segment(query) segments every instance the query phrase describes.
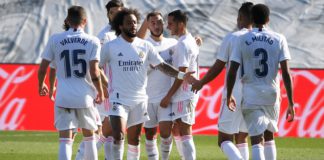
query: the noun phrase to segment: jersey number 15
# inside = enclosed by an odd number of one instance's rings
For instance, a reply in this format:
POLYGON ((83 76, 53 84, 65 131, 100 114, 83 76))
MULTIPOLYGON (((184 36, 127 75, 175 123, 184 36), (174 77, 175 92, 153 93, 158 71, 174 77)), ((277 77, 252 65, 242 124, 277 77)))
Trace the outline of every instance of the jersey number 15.
POLYGON ((70 59, 70 55, 71 55, 69 50, 65 50, 61 52, 60 57, 61 60, 64 59, 66 77, 69 78, 71 77, 72 73, 71 65, 76 66, 81 65, 81 70, 79 69, 75 69, 73 70, 73 74, 75 77, 79 77, 81 78, 85 77, 86 73, 87 64, 85 59, 83 59, 78 55, 83 55, 87 52, 85 50, 79 49, 75 49, 77 50, 72 50, 72 65, 70 59))

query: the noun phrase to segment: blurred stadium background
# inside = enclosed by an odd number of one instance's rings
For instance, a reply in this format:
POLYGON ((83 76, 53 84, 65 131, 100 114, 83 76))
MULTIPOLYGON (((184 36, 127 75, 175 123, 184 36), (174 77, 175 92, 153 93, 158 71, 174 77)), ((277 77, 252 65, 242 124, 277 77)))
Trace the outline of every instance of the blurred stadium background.
MULTIPOLYGON (((0 159, 56 159, 58 143, 53 123, 53 103, 47 97, 43 98, 39 97, 37 91, 37 65, 40 61, 40 56, 50 35, 62 31, 62 25, 66 15, 66 9, 72 5, 82 5, 87 9, 88 17, 88 25, 85 32, 96 35, 108 23, 105 7, 107 0, 0 0, 0 148, 0 159)), ((265 3, 271 8, 270 24, 268 27, 286 36, 292 57, 291 64, 295 91, 296 119, 293 123, 286 123, 284 115, 286 111, 287 103, 285 90, 282 89, 282 100, 279 124, 279 129, 277 142, 278 146, 278 159, 324 159, 324 55, 324 1, 320 0, 250 0, 255 3, 265 3)), ((129 0, 124 1, 127 7, 137 8, 142 14, 142 20, 145 14, 153 10, 159 10, 165 15, 169 12, 176 9, 182 9, 187 11, 189 15, 189 30, 192 34, 201 36, 204 41, 200 51, 201 76, 205 74, 209 67, 214 63, 220 43, 226 34, 236 29, 236 21, 237 11, 244 0, 129 0)), ((224 71, 220 76, 202 90, 200 94, 200 98, 196 111, 196 122, 194 130, 197 148, 198 159, 225 159, 216 143, 218 115, 224 79, 224 71)), ((173 151, 173 159, 178 159, 177 152, 173 151)))

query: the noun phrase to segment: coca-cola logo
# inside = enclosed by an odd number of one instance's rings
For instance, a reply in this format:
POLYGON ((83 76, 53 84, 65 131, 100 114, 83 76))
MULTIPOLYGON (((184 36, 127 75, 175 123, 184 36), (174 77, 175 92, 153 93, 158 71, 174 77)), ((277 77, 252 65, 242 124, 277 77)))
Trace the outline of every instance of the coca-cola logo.
POLYGON ((21 113, 23 109, 27 100, 25 97, 16 97, 15 93, 17 89, 23 89, 18 87, 20 86, 18 85, 22 84, 32 76, 34 72, 34 70, 29 71, 27 72, 25 68, 26 67, 20 66, 15 69, 15 70, 11 72, 7 72, 4 68, 0 67, 0 77, 1 81, 0 86, 1 84, 0 93, 0 130, 14 130, 18 128, 20 124, 24 121, 25 117, 25 115, 21 113))
POLYGON ((301 70, 292 71, 294 84, 295 104, 296 113, 294 122, 288 124, 285 120, 285 114, 287 107, 287 97, 286 93, 284 89, 282 89, 282 96, 283 100, 281 108, 282 110, 278 125, 279 129, 278 136, 287 136, 291 135, 291 132, 295 132, 298 137, 324 137, 324 79, 320 77, 321 75, 318 76, 309 71, 301 70))
MULTIPOLYGON (((286 92, 284 88, 282 80, 281 81, 281 97, 282 99, 280 116, 278 124, 279 129, 278 136, 286 136, 309 137, 324 137, 324 82, 323 75, 319 74, 315 74, 311 71, 299 70, 293 70, 292 74, 294 85, 294 89, 296 113, 294 122, 288 123, 285 118, 288 102, 286 92)), ((199 102, 196 108, 196 118, 197 122, 193 129, 193 133, 204 134, 215 134, 218 130, 217 123, 219 115, 222 97, 222 93, 224 86, 224 72, 222 75, 217 77, 214 81, 205 86, 200 92, 200 97, 199 102)), ((209 69, 203 68, 201 70, 201 76, 203 76, 209 69)))

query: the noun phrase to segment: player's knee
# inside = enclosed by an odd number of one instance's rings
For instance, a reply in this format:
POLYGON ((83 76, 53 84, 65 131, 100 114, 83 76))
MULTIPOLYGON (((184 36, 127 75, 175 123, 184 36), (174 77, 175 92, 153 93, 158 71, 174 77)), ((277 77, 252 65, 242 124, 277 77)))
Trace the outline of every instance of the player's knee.
POLYGON ((160 136, 163 138, 169 138, 171 134, 171 131, 160 131, 160 136))
POLYGON ((259 144, 263 142, 263 138, 264 138, 262 134, 261 135, 253 136, 251 136, 251 143, 252 145, 259 144))
POLYGON ((237 134, 235 134, 235 140, 236 144, 247 143, 247 141, 248 133, 245 133, 241 132, 237 134))
POLYGON ((229 141, 233 142, 233 135, 231 134, 227 134, 219 131, 218 138, 218 146, 221 147, 221 144, 225 141, 229 141))
POLYGON ((151 140, 153 140, 156 136, 156 131, 150 128, 145 128, 145 133, 146 139, 151 140))
POLYGON ((264 133, 264 140, 267 141, 272 141, 274 139, 274 135, 273 132, 266 130, 264 133))
POLYGON ((124 133, 122 132, 116 132, 118 133, 113 133, 113 137, 116 143, 117 142, 124 140, 124 133))
POLYGON ((132 145, 138 145, 140 141, 140 136, 134 136, 132 137, 128 137, 128 143, 132 145))

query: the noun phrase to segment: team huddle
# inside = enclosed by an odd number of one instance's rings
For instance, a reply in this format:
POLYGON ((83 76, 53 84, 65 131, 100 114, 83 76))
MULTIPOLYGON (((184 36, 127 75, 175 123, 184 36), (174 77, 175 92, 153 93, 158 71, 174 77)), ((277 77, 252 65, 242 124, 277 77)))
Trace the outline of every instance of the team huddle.
POLYGON ((98 159, 98 150, 104 148, 105 160, 116 160, 123 159, 124 153, 124 141, 127 135, 127 159, 132 160, 140 159, 140 137, 143 127, 145 132, 145 147, 148 160, 169 160, 174 138, 176 147, 181 159, 188 160, 197 159, 195 146, 192 134, 192 127, 195 123, 195 107, 198 101, 199 95, 198 91, 206 84, 213 80, 226 67, 226 77, 218 124, 219 133, 218 138, 218 145, 229 160, 249 160, 249 153, 247 137, 250 136, 252 147, 252 160, 276 159, 276 148, 273 134, 278 131, 277 125, 279 116, 280 102, 280 88, 278 70, 280 65, 281 71, 289 102, 287 117, 288 121, 294 121, 294 107, 292 84, 288 62, 290 55, 287 42, 284 36, 266 28, 269 21, 270 10, 266 5, 247 2, 243 3, 238 12, 237 23, 238 30, 225 36, 214 64, 203 78, 199 80, 199 71, 198 56, 202 38, 191 35, 187 28, 188 17, 186 13, 180 10, 175 10, 167 14, 167 28, 176 39, 163 36, 165 21, 161 12, 155 11, 147 14, 143 24, 139 25, 140 15, 136 9, 126 8, 120 0, 110 0, 106 5, 109 23, 96 37, 83 32, 87 22, 85 9, 80 6, 73 6, 69 8, 64 24, 65 31, 51 36, 41 56, 42 60, 39 68, 38 77, 39 94, 43 96, 48 95, 55 101, 54 114, 54 124, 59 133, 59 160, 68 160, 72 159, 72 145, 76 134, 79 128, 84 136, 76 156, 77 160, 93 160, 98 159), (49 81, 49 89, 45 82, 47 69, 50 65, 49 81), (160 151, 157 142, 157 130, 160 134, 160 151), (146 36, 147 30, 151 34, 146 36), (55 88, 55 79, 58 83, 55 88))

